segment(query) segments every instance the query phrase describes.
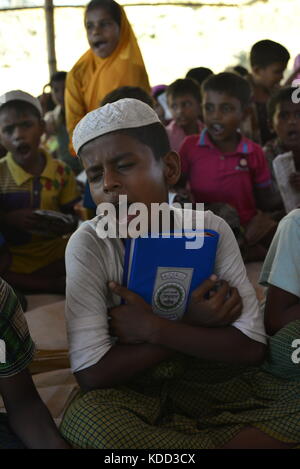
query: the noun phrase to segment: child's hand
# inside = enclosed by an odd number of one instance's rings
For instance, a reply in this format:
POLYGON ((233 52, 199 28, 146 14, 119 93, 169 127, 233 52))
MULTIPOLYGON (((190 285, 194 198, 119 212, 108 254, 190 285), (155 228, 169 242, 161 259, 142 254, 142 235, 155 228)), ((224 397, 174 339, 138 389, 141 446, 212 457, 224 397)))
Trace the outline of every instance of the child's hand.
POLYGON ((21 230, 30 231, 38 228, 38 223, 39 221, 32 209, 20 209, 18 210, 12 211, 5 214, 4 216, 3 223, 11 227, 14 227, 21 230))
POLYGON ((183 316, 183 321, 192 325, 206 327, 224 327, 233 323, 241 314, 243 306, 242 301, 237 289, 230 287, 226 281, 219 282, 220 286, 217 291, 213 290, 216 285, 217 279, 215 275, 213 275, 193 291, 187 313, 183 316), (209 293, 209 299, 204 297, 209 293))
POLYGON ((148 342, 153 333, 156 329, 156 325, 160 321, 159 317, 153 314, 151 306, 147 303, 138 295, 124 287, 114 282, 109 282, 109 287, 112 292, 122 297, 126 302, 126 304, 115 307, 109 310, 108 314, 111 319, 110 326, 112 334, 119 338, 120 343, 129 344, 134 344, 148 342))
POLYGON ((290 175, 290 180, 289 178, 290 183, 293 187, 295 190, 300 191, 300 172, 295 172, 290 175))

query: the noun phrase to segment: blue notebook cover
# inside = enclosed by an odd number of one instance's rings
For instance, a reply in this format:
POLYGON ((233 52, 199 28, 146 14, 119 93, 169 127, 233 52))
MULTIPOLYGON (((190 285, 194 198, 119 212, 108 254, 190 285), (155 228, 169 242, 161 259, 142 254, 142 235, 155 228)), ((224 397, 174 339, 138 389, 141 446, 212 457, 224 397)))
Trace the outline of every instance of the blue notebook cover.
POLYGON ((203 246, 198 249, 186 249, 186 242, 191 242, 191 237, 179 237, 173 236, 166 238, 161 235, 157 238, 145 238, 127 239, 125 246, 123 285, 143 297, 146 302, 152 305, 153 311, 161 317, 174 320, 182 317, 186 309, 192 291, 213 273, 219 236, 217 232, 210 230, 203 230, 196 235, 203 237, 203 246))

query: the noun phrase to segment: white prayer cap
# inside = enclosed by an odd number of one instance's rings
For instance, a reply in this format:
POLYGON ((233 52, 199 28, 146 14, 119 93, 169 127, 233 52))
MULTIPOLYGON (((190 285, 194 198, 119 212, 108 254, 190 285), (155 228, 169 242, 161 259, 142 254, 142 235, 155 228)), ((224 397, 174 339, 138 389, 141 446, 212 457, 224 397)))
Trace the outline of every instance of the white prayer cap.
POLYGON ((39 112, 42 118, 43 113, 41 105, 38 99, 34 97, 28 93, 20 90, 14 90, 6 93, 0 96, 0 107, 8 102, 17 100, 18 101, 24 101, 34 106, 39 112))
POLYGON ((111 132, 129 128, 137 128, 155 123, 161 123, 155 111, 147 104, 139 100, 131 98, 126 98, 110 103, 88 113, 77 125, 73 133, 73 145, 77 155, 80 148, 86 143, 98 137, 111 132))

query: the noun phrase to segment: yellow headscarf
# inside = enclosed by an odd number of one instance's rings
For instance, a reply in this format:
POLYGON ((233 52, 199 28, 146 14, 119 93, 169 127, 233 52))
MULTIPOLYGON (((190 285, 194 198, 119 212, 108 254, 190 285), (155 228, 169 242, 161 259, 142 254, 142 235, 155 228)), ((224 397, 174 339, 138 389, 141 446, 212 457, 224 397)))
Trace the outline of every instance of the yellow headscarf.
POLYGON ((70 138, 76 125, 86 113, 97 108, 106 94, 121 86, 138 86, 150 93, 150 87, 147 74, 141 53, 133 31, 124 10, 120 5, 121 11, 121 18, 120 37, 117 47, 109 57, 103 59, 99 57, 90 49, 82 56, 67 75, 66 90, 65 94, 67 126, 70 138))

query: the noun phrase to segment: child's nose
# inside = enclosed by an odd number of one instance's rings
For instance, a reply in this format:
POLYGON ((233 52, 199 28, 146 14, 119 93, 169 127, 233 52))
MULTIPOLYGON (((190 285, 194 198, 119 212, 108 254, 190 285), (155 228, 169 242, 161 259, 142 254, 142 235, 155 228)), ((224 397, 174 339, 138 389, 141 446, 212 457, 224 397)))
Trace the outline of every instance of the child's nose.
POLYGON ((211 118, 214 120, 220 120, 222 117, 222 112, 219 108, 215 108, 211 113, 211 118))
POLYGON ((177 108, 177 114, 179 115, 184 113, 184 109, 185 109, 183 105, 179 106, 177 108))
POLYGON ((95 24, 93 28, 92 33, 93 36, 97 36, 101 35, 102 31, 102 29, 103 29, 101 25, 97 24, 95 24))
POLYGON ((15 140, 19 140, 23 138, 24 133, 23 129, 19 126, 15 126, 13 134, 13 137, 15 140))
POLYGON ((117 176, 114 171, 105 171, 103 177, 103 191, 106 193, 113 192, 120 188, 121 184, 117 177, 117 176))
POLYGON ((291 124, 295 124, 297 123, 297 119, 296 115, 292 114, 290 114, 288 118, 288 123, 291 124))

